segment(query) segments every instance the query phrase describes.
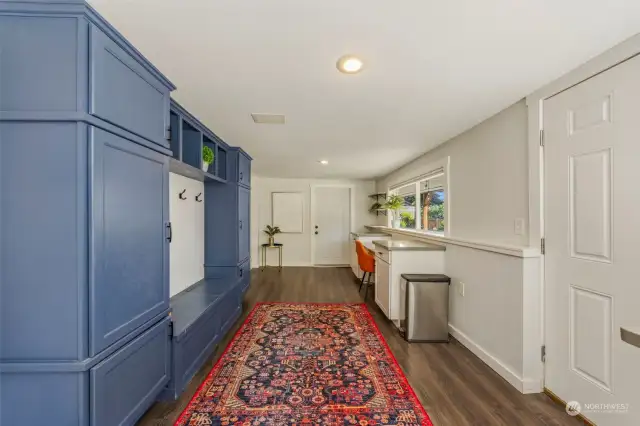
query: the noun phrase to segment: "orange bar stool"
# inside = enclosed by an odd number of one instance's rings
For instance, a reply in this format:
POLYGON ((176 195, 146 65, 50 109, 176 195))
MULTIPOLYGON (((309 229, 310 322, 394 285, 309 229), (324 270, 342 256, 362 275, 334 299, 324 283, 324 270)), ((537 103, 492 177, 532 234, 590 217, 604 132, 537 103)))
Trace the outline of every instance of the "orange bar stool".
POLYGON ((373 255, 364 246, 361 241, 356 240, 356 251, 358 259, 358 263, 361 270, 364 271, 360 286, 359 291, 361 291, 362 287, 365 283, 365 279, 368 273, 369 274, 364 299, 366 300, 368 293, 368 288, 372 285, 371 280, 371 274, 375 272, 375 259, 373 255))

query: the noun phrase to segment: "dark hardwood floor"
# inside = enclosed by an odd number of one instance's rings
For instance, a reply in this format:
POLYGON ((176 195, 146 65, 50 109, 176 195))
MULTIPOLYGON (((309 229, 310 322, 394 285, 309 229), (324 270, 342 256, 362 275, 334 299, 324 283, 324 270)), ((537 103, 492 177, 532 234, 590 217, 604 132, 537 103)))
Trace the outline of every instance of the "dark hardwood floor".
MULTIPOLYGON (((375 304, 371 289, 367 303, 379 327, 413 388, 436 426, 493 425, 580 425, 580 421, 567 415, 564 410, 544 394, 522 395, 468 350, 453 339, 450 344, 409 344, 405 342, 375 304)), ((284 268, 280 273, 277 269, 253 270, 250 288, 245 298, 243 320, 257 301, 320 302, 361 302, 363 293, 358 294, 358 284, 349 268, 284 268)), ((220 344, 212 356, 194 378, 179 400, 171 403, 156 403, 139 422, 139 426, 165 426, 173 424, 241 324, 241 319, 220 344)))

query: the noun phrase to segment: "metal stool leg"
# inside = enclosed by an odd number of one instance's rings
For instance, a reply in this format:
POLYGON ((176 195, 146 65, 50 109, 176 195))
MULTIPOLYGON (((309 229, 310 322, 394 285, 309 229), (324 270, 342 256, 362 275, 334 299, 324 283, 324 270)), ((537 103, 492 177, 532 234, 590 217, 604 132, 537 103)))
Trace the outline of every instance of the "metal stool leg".
POLYGON ((364 284, 364 281, 367 273, 365 272, 364 272, 361 280, 361 284, 359 288, 359 292, 360 292, 364 284))
POLYGON ((371 274, 372 273, 369 273, 369 277, 366 285, 365 292, 364 300, 366 301, 368 293, 368 290, 370 286, 371 274))

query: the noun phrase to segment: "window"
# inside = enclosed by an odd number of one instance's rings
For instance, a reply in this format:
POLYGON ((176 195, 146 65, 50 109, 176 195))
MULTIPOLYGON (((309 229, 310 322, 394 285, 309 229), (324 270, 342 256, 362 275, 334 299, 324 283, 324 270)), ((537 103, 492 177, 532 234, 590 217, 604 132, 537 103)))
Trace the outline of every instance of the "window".
POLYGON ((444 235, 446 228, 446 196, 445 175, 443 171, 432 173, 427 177, 420 178, 412 182, 404 184, 395 188, 388 193, 391 195, 397 195, 401 197, 403 201, 403 205, 396 214, 391 215, 392 225, 403 229, 412 229, 444 235))

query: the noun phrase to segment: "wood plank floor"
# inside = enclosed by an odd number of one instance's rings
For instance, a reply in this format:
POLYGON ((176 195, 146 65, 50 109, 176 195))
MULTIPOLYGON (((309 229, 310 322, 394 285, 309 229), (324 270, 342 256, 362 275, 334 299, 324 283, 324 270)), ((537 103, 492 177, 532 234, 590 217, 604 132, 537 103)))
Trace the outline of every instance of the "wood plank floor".
MULTIPOLYGON (((564 410, 544 394, 522 395, 468 350, 453 339, 450 344, 407 344, 374 304, 371 290, 367 302, 370 310, 410 383, 436 426, 493 425, 515 426, 520 425, 580 425, 580 421, 567 415, 564 410)), ((361 302, 364 291, 359 295, 357 282, 349 268, 285 268, 279 273, 277 269, 253 270, 250 290, 246 293, 243 317, 228 334, 205 365, 194 378, 179 400, 171 403, 156 403, 137 424, 141 426, 167 426, 173 424, 255 303, 261 301, 315 302, 361 302)))

